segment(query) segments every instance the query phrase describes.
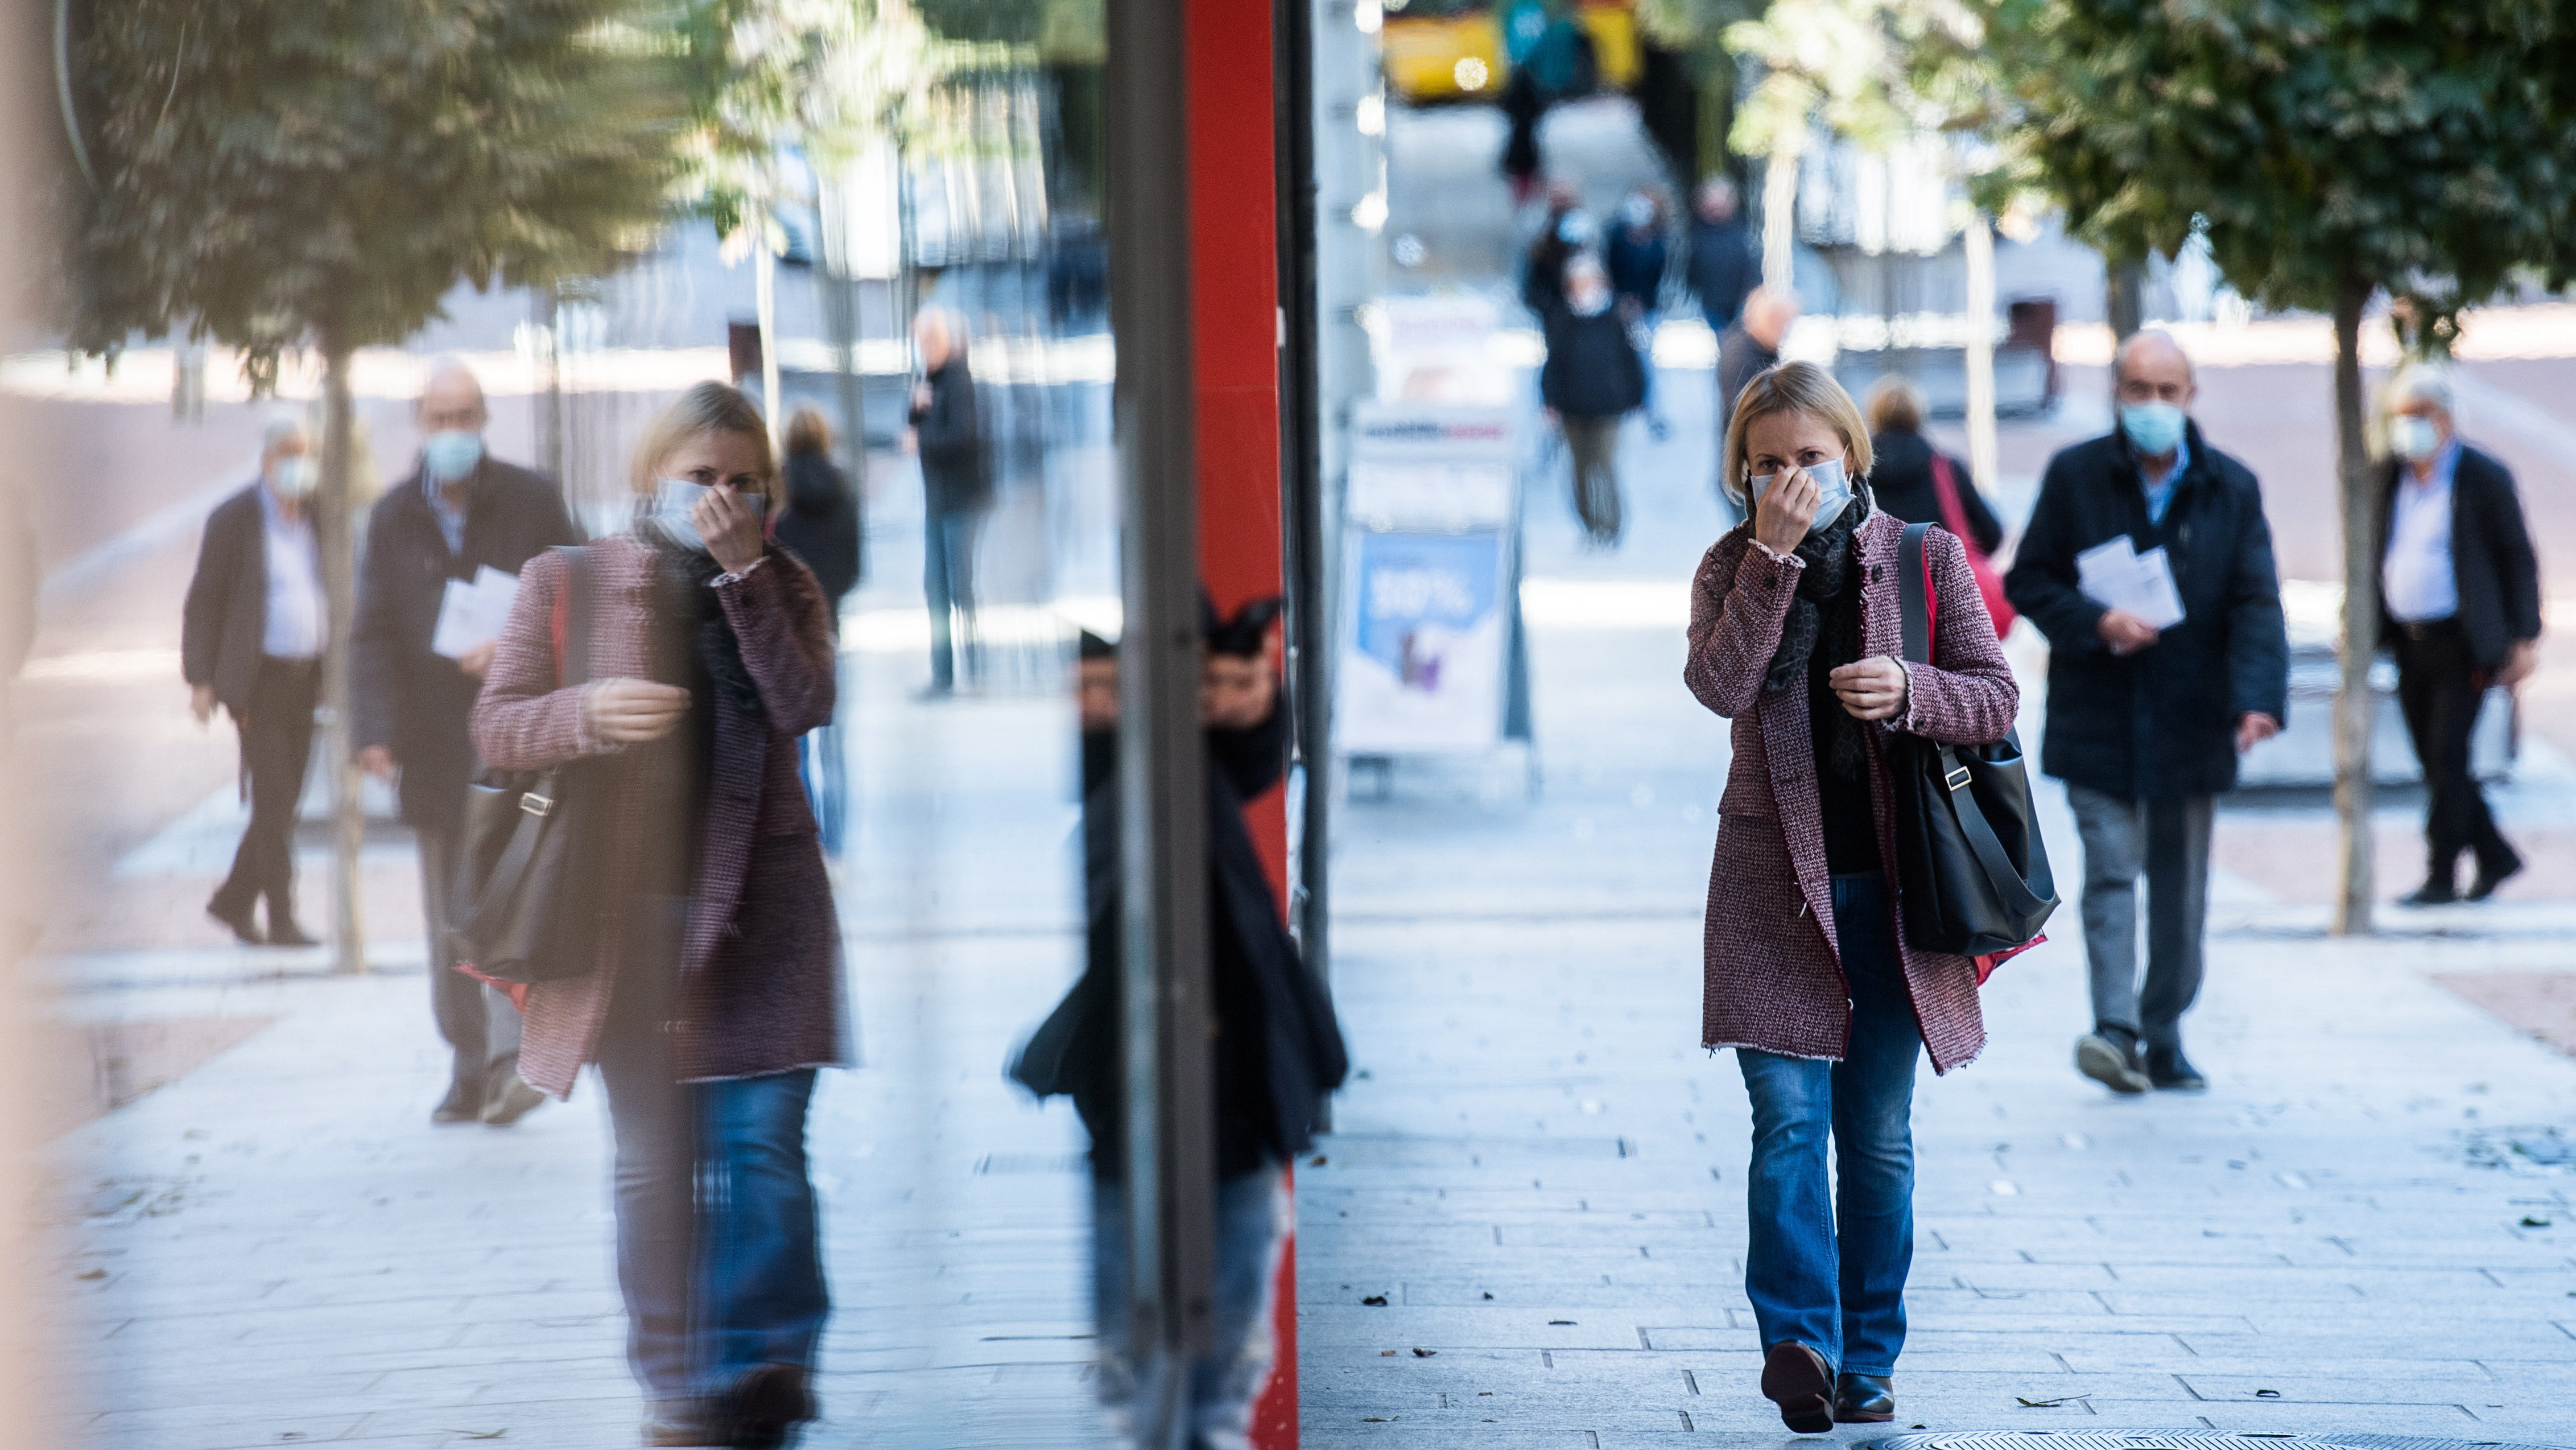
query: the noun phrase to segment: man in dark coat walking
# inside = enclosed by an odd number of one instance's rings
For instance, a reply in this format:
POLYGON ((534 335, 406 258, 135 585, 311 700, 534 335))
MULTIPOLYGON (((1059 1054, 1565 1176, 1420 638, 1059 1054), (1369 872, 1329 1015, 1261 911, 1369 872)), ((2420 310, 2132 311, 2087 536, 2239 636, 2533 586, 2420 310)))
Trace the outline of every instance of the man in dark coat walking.
POLYGON ((2391 456, 2378 479, 2377 537, 2382 541, 2380 638, 2396 655, 2399 700, 2428 790, 2426 881, 2404 902, 2432 906, 2457 900, 2456 871, 2462 853, 2472 855, 2477 870, 2466 899, 2482 902, 2524 863, 2498 830, 2471 769, 2471 738, 2488 686, 2512 687, 2531 672, 2542 625, 2538 566, 2511 475, 2499 460, 2458 440, 2452 378, 2441 369, 2418 365, 2403 372, 2392 385, 2391 456))
MULTIPOLYGON (((1312 1144, 1316 1108, 1347 1074, 1347 1053, 1328 995, 1302 962, 1244 818, 1244 807, 1277 784, 1285 768, 1291 723, 1278 695, 1277 600, 1257 601, 1225 621, 1202 598, 1203 631, 1208 645, 1201 695, 1206 747, 1207 840, 1216 1131, 1217 1297, 1213 1349, 1190 1374, 1192 1444, 1239 1445, 1268 1369, 1266 1325, 1280 1239, 1281 1167, 1312 1144)), ((1070 1093, 1093 1140, 1103 1398, 1114 1403, 1134 1392, 1124 1347, 1126 1201, 1122 903, 1117 765, 1118 673, 1114 646, 1085 634, 1080 669, 1089 955, 1085 975, 1025 1047, 1011 1075, 1040 1096, 1070 1093)))
POLYGON ((454 970, 445 934, 456 918, 466 789, 479 766, 467 723, 497 641, 480 641, 453 658, 432 648, 448 586, 488 568, 514 575, 544 549, 578 541, 559 491, 550 478, 490 457, 481 437, 489 417, 480 384, 463 364, 436 368, 414 410, 423 445, 419 465, 373 506, 360 573, 352 661, 355 737, 361 769, 398 784, 403 818, 414 832, 420 863, 434 1018, 453 1055, 451 1084, 432 1121, 508 1124, 538 1105, 544 1096, 518 1077, 520 1014, 500 992, 454 970))
POLYGON ((1601 264, 1588 253, 1579 253, 1567 263, 1562 296, 1543 315, 1547 354, 1540 371, 1540 393, 1548 418, 1562 430, 1570 454, 1574 505, 1594 547, 1615 546, 1621 530, 1622 510, 1616 474, 1616 451, 1621 420, 1646 401, 1646 373, 1624 318, 1612 304, 1611 287, 1601 264))
POLYGON ((1740 217, 1735 187, 1729 178, 1714 175, 1702 182, 1694 202, 1687 275, 1712 334, 1723 335, 1735 325, 1745 301, 1759 280, 1759 259, 1753 236, 1740 217))
POLYGON ((2120 1093, 2207 1086, 2183 1053, 2178 1022, 2199 991, 2213 797, 2235 786, 2238 754, 2277 732, 2286 717, 2288 645, 2271 542, 2256 479, 2240 462, 2211 448, 2186 413, 2197 392, 2190 360, 2167 334, 2135 333, 2115 356, 2120 425, 2113 434, 2060 451, 2050 462, 2005 587, 2012 605, 2041 629, 2052 645, 2042 769, 2066 782, 2086 856, 2082 908, 2095 1027, 2077 1042, 2077 1068, 2120 1093), (2084 592, 2079 555, 2122 539, 2140 555, 2161 550, 2183 617, 2160 628, 2131 609, 2110 607, 2084 592), (2147 876, 2149 960, 2141 992, 2136 963, 2136 880, 2147 876))
POLYGON ((301 420, 281 414, 264 428, 259 479, 219 504, 207 519, 198 562, 183 605, 182 666, 196 720, 206 726, 218 704, 230 713, 239 731, 241 768, 253 810, 229 874, 206 908, 244 944, 313 945, 294 917, 292 835, 308 762, 329 615, 310 504, 318 473, 309 435, 301 420), (265 897, 268 929, 262 936, 253 913, 265 897))
POLYGON ((972 674, 979 657, 975 633, 974 552, 976 536, 994 492, 963 335, 955 317, 944 308, 927 307, 914 320, 914 340, 924 375, 915 391, 909 415, 925 488, 925 591, 931 627, 931 695, 945 695, 953 690, 962 653, 972 674))

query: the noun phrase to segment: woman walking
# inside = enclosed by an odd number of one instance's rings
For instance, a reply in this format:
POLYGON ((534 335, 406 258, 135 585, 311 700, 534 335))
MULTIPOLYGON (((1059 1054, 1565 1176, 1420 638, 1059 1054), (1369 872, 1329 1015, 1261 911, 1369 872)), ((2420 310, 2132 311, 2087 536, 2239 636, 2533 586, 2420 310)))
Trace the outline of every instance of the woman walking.
POLYGON ((815 1412, 808 1379, 828 1306, 805 1156, 805 1118, 817 1068, 845 1061, 835 911, 797 766, 797 737, 831 717, 835 691, 828 604, 809 569, 763 540, 761 514, 781 500, 764 420, 737 389, 709 382, 690 390, 653 424, 634 457, 637 525, 570 558, 564 550, 532 559, 471 723, 477 750, 499 770, 543 770, 581 763, 563 792, 596 843, 598 959, 590 974, 534 984, 526 998, 521 1071, 530 1083, 563 1098, 583 1063, 598 1063, 613 1122, 619 1277, 630 1320, 629 1361, 648 1398, 646 1445, 776 1447, 815 1412), (585 659, 557 659, 557 638, 586 639, 585 659))
POLYGON ((1746 1287, 1766 1357, 1760 1385, 1794 1432, 1890 1420, 1912 1246, 1910 1102, 1918 1049, 1943 1073, 1973 1058, 1984 1042, 1973 963, 1907 945, 1897 923, 1892 797, 1886 750, 1894 731, 1965 745, 2000 740, 2014 718, 2018 697, 1958 540, 1935 530, 1925 546, 1937 602, 1932 665, 1903 665, 1897 556, 1903 525, 1874 507, 1866 482, 1873 456, 1868 433, 1849 395, 1821 368, 1794 361, 1768 369, 1742 390, 1728 431, 1720 477, 1747 519, 1709 548, 1695 580, 1685 682, 1710 710, 1733 721, 1733 757, 1720 811, 1705 934, 1704 1046, 1736 1048, 1753 1115, 1746 1287), (1839 1180, 1828 1187, 1829 1141, 1839 1180))

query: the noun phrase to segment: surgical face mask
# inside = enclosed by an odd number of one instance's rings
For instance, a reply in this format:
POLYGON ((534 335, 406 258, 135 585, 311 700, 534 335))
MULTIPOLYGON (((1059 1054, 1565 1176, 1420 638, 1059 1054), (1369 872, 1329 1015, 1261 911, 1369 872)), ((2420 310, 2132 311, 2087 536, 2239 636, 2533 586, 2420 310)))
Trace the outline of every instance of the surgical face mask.
POLYGON ((318 462, 309 455, 294 455, 279 460, 268 470, 269 487, 282 499, 301 500, 310 496, 318 485, 318 462))
POLYGON ((1565 213, 1558 223, 1556 230, 1557 239, 1565 245, 1578 248, 1589 246, 1597 234, 1597 225, 1588 213, 1578 209, 1565 213))
POLYGON ((452 482, 463 479, 473 471, 482 454, 482 440, 479 434, 462 430, 444 430, 430 435, 423 443, 424 462, 432 476, 444 482, 452 482))
POLYGON ((2420 461, 2430 458, 2439 451, 2442 442, 2438 428, 2431 419, 2412 415, 2397 415, 2390 420, 2388 431, 2390 445, 2398 455, 2410 461, 2420 461))
MULTIPOLYGON (((711 489, 687 480, 665 478, 657 481, 656 492, 644 519, 645 525, 674 545, 701 553, 712 552, 703 535, 694 523, 693 514, 698 503, 711 489)), ((736 493, 734 497, 737 504, 748 508, 756 521, 762 516, 765 500, 760 495, 736 493)))
MULTIPOLYGON (((1807 530, 1810 535, 1830 527, 1849 504, 1855 495, 1840 458, 1809 466, 1805 470, 1818 486, 1820 495, 1818 508, 1807 530)), ((1752 477, 1748 482, 1751 499, 1758 503, 1774 480, 1781 475, 1775 473, 1752 477)))
POLYGON ((2180 407, 2160 400, 2141 403, 2123 403, 2118 411, 2122 431, 2140 454, 2149 457, 2160 457, 2172 453, 2183 437, 2186 416, 2180 407))

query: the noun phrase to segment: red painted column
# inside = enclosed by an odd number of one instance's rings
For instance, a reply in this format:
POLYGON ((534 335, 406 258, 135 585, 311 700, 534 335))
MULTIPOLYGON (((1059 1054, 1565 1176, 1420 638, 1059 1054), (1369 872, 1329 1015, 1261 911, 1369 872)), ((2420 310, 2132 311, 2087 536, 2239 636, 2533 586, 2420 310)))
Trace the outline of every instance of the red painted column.
MULTIPOLYGON (((1271 6, 1248 0, 1186 0, 1192 255, 1202 577, 1218 608, 1230 613, 1246 601, 1282 592, 1282 563, 1273 40, 1271 6)), ((1294 1450, 1298 1440, 1293 1237, 1279 1273, 1276 1369, 1256 1411, 1252 1441, 1263 1450, 1294 1450)), ((1287 841, 1284 793, 1276 788, 1247 807, 1248 824, 1280 901, 1287 890, 1287 841)))

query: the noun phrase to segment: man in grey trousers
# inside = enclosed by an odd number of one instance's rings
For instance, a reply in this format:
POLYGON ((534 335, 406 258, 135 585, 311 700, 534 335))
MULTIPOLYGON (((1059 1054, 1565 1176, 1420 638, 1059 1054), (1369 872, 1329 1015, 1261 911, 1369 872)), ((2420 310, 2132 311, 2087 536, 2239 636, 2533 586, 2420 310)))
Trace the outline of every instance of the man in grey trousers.
POLYGON ((2210 447, 2188 415, 2197 387, 2191 362, 2169 335, 2149 330, 2126 339, 2115 358, 2119 424, 2110 435, 2065 449, 2051 459, 2006 585, 2009 601, 2047 635, 2051 651, 2042 769, 2066 782, 2085 853, 2082 911, 2095 1023, 2076 1043, 2077 1070, 2119 1093, 2207 1087, 2181 1048, 2180 1021, 2199 991, 2214 796, 2235 786, 2238 754, 2276 733, 2286 718, 2288 646, 2271 543, 2256 479, 2240 462, 2210 447), (2147 882, 2148 952, 2143 988, 2138 977, 2137 882, 2147 882), (2105 575, 2170 579, 2170 595, 2153 600, 2105 575))

